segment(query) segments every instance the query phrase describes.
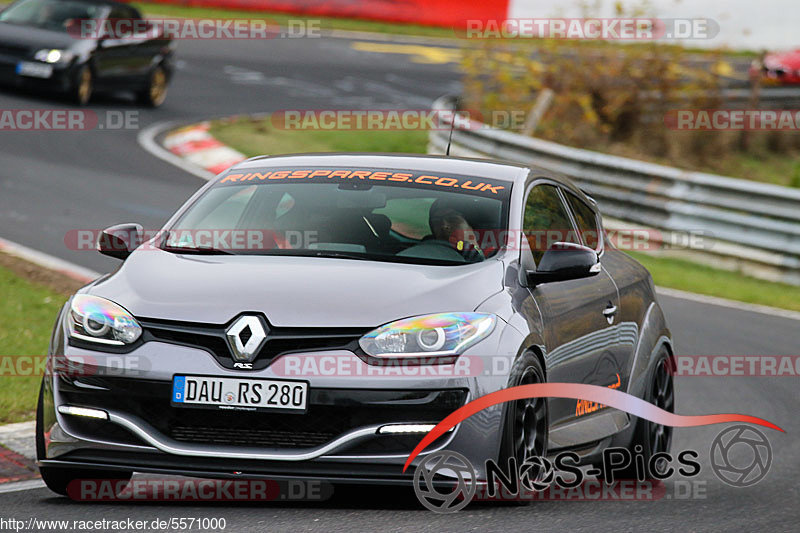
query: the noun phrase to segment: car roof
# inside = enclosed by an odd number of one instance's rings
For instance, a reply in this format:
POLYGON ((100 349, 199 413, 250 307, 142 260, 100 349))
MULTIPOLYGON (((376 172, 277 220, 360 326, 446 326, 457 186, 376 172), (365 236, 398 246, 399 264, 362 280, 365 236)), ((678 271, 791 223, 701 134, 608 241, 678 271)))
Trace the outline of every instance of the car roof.
POLYGON ((495 160, 466 158, 420 154, 374 153, 304 153, 253 157, 234 166, 230 170, 256 169, 283 166, 318 166, 399 169, 422 172, 457 174, 472 176, 482 176, 515 183, 524 183, 529 175, 551 178, 574 190, 579 190, 567 177, 531 165, 495 160))

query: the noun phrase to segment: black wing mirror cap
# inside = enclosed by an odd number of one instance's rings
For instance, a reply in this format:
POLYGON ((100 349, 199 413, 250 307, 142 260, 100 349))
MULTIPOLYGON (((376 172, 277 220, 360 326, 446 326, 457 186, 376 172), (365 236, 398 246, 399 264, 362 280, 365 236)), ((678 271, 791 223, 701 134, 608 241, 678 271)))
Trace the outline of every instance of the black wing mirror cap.
POLYGON ((585 278, 598 274, 601 270, 597 252, 587 247, 573 243, 559 242, 553 244, 543 255, 536 269, 527 272, 527 279, 530 286, 535 286, 539 284, 585 278))
POLYGON ((132 223, 125 223, 109 227, 102 231, 98 238, 97 246, 97 250, 102 254, 119 259, 124 260, 142 243, 143 235, 143 228, 140 224, 132 223))

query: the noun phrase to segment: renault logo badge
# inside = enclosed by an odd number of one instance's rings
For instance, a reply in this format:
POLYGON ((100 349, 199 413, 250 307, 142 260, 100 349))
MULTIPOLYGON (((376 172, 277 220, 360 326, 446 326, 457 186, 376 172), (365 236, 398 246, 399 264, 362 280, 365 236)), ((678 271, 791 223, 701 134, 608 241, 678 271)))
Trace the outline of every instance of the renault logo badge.
POLYGON ((267 331, 265 326, 259 318, 251 315, 252 316, 242 316, 235 321, 226 331, 226 336, 234 361, 239 362, 252 362, 255 358, 263 345, 267 337, 267 331))

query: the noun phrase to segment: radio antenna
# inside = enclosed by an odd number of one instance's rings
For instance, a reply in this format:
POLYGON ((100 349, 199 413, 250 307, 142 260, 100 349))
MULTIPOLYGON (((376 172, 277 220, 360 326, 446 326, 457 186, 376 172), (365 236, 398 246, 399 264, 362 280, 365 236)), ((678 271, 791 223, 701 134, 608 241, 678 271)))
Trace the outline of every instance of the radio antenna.
POLYGON ((456 120, 456 114, 458 109, 459 99, 457 96, 454 100, 453 109, 453 113, 451 119, 451 126, 450 128, 448 142, 446 150, 446 156, 449 156, 452 139, 453 133, 454 128, 456 120))

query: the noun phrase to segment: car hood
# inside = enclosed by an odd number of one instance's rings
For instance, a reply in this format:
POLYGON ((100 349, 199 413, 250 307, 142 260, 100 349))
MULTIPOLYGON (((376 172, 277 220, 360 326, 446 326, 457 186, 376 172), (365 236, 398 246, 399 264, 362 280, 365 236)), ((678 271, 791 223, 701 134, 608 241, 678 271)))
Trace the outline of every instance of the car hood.
POLYGON ((49 30, 35 27, 0 22, 0 43, 33 49, 46 48, 72 49, 79 41, 65 32, 49 30))
POLYGON ((90 286, 88 292, 111 300, 123 306, 136 317, 223 324, 243 312, 262 312, 273 326, 358 327, 373 327, 401 318, 428 313, 452 311, 472 311, 488 297, 502 290, 503 264, 496 260, 461 266, 430 266, 332 258, 298 257, 180 255, 151 249, 134 252, 116 272, 90 286))

